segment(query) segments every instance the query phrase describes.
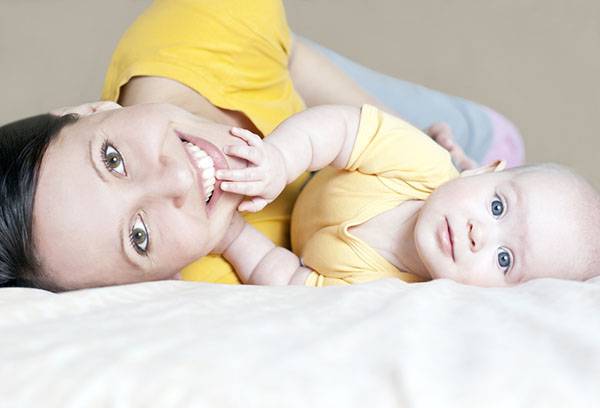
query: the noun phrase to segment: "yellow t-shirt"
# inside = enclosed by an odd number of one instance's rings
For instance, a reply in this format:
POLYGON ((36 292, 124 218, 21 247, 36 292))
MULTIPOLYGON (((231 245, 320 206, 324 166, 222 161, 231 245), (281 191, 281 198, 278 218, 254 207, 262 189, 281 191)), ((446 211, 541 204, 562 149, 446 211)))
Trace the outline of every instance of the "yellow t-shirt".
POLYGON ((344 170, 328 168, 322 170, 307 184, 297 200, 292 217, 292 247, 295 253, 301 257, 304 264, 314 270, 304 284, 311 286, 321 286, 360 283, 388 277, 396 277, 408 282, 421 281, 419 277, 399 270, 365 242, 349 232, 350 228, 361 224, 407 200, 425 200, 437 187, 458 175, 448 152, 419 130, 400 119, 384 113, 369 105, 362 106, 358 135, 347 166, 344 170))
MULTIPOLYGON (((102 99, 118 101, 120 88, 135 76, 155 76, 173 79, 195 90, 213 104, 221 108, 243 112, 265 136, 287 117, 304 109, 304 103, 293 86, 288 68, 292 40, 282 3, 278 0, 155 0, 149 8, 137 19, 120 40, 106 75, 102 99)), ((276 201, 259 213, 248 215, 246 219, 277 244, 289 247, 289 222, 292 205, 305 178, 291 185, 276 201)), ((220 257, 208 256, 188 267, 182 273, 184 279, 226 283, 240 283, 232 268, 220 257)))

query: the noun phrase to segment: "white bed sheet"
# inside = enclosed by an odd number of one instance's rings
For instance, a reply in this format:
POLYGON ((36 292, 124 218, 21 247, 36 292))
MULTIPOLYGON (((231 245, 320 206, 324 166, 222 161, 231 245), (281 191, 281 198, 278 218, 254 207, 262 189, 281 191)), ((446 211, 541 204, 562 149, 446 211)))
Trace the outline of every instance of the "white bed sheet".
POLYGON ((600 407, 600 279, 582 283, 547 279, 507 289, 486 289, 463 286, 447 280, 411 285, 392 279, 359 286, 326 288, 233 286, 167 281, 56 294, 34 289, 0 289, 0 407, 89 407, 98 406, 147 407, 151 406, 202 407, 518 407, 600 407))

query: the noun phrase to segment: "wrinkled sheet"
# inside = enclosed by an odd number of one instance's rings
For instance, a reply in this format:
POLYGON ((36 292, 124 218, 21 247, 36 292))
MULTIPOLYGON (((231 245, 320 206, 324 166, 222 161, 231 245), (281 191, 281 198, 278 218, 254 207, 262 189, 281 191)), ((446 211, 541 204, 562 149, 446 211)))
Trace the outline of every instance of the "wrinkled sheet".
POLYGON ((235 407, 508 407, 512 406, 577 407, 600 406, 600 279, 584 282, 549 280, 533 281, 514 288, 488 289, 463 286, 446 280, 411 285, 392 279, 361 285, 327 288, 231 286, 172 281, 156 282, 55 294, 35 289, 0 289, 0 406, 88 407, 101 406, 144 407, 154 406, 235 407))

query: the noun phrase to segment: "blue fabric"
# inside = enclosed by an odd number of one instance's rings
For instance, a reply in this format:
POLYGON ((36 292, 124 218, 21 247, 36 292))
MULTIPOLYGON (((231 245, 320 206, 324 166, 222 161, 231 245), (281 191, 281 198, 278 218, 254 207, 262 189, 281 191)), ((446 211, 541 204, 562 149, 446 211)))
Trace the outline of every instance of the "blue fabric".
POLYGON ((465 99, 449 95, 436 91, 371 70, 310 40, 302 38, 328 57, 365 90, 398 113, 404 119, 423 130, 436 122, 445 122, 449 124, 453 131, 456 141, 470 157, 480 163, 492 145, 493 129, 491 120, 481 105, 465 99))

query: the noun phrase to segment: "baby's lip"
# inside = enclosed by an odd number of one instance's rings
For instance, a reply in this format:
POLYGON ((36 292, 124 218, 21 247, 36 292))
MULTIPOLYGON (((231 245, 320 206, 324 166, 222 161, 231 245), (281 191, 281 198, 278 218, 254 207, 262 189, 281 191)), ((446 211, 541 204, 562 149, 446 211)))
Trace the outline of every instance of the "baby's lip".
POLYGON ((443 253, 455 261, 454 249, 453 234, 448 220, 445 216, 443 220, 439 225, 437 229, 437 236, 438 244, 443 253))
POLYGON ((446 219, 447 229, 449 237, 451 249, 451 253, 453 261, 455 261, 454 241, 454 237, 452 229, 449 222, 447 218, 446 219))

